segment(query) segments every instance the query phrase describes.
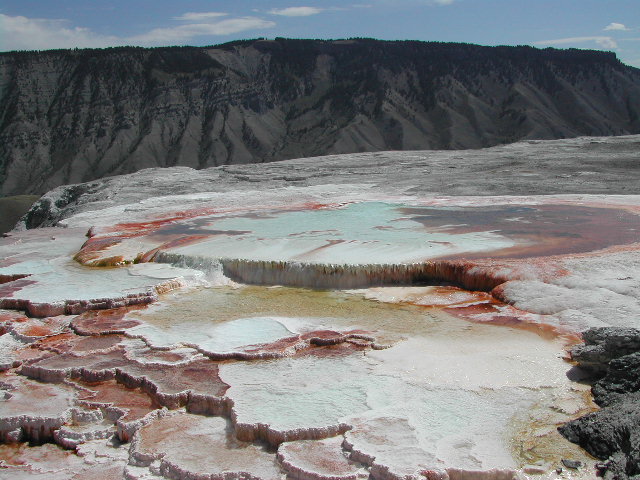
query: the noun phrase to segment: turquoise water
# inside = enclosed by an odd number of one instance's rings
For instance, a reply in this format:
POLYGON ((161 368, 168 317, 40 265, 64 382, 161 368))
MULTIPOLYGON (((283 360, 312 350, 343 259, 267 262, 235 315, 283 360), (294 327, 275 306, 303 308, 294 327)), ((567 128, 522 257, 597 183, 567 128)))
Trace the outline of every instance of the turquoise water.
POLYGON ((212 219, 208 228, 216 234, 212 238, 190 246, 174 249, 185 254, 224 258, 238 258, 254 260, 294 260, 310 262, 356 264, 410 262, 463 252, 489 251, 514 246, 514 241, 489 230, 459 233, 446 232, 436 228, 427 228, 420 222, 403 212, 404 205, 379 202, 364 202, 349 205, 345 207, 297 211, 271 212, 267 215, 229 217, 212 219), (225 235, 227 231, 234 234, 225 235))

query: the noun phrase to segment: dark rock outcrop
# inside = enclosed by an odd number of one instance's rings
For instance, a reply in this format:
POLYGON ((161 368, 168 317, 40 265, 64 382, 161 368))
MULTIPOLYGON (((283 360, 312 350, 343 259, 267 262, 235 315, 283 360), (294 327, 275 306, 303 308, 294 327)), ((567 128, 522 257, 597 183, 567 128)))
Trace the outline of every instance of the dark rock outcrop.
POLYGON ((640 391, 640 348, 639 351, 632 354, 622 356, 612 360, 609 364, 609 368, 604 378, 595 383, 592 389, 594 398, 599 405, 603 406, 612 405, 625 400, 625 396, 631 393, 640 391))
POLYGON ((583 336, 585 343, 572 349, 572 358, 578 362, 579 367, 591 372, 597 379, 592 388, 594 399, 602 409, 565 424, 559 430, 567 439, 580 445, 591 454, 606 461, 603 465, 603 474, 606 479, 613 480, 636 479, 640 478, 640 330, 620 328, 601 328, 588 330, 583 336))
POLYGON ((607 373, 612 360, 640 351, 640 331, 632 328, 593 328, 582 333, 584 344, 575 346, 571 351, 571 358, 578 363, 579 367, 590 372, 595 376, 601 376, 607 373))
POLYGON ((576 50, 537 49, 530 47, 486 47, 464 44, 413 42, 387 42, 364 39, 333 41, 276 39, 235 42, 213 47, 179 47, 148 49, 128 47, 99 50, 68 50, 0 53, 0 195, 43 193, 61 184, 77 183, 151 167, 186 166, 195 168, 364 151, 477 148, 526 139, 548 139, 592 135, 620 135, 640 132, 640 71, 620 63, 612 53, 576 50))

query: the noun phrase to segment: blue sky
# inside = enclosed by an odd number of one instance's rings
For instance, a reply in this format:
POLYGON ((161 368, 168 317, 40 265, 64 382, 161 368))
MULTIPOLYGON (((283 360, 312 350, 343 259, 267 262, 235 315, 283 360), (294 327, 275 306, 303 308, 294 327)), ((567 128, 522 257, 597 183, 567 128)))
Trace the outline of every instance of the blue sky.
POLYGON ((237 39, 262 37, 323 38, 370 37, 382 39, 405 39, 466 42, 487 45, 531 45, 539 47, 584 48, 614 51, 624 63, 640 67, 640 0, 355 0, 351 3, 328 0, 320 1, 289 1, 237 0, 231 2, 199 0, 174 1, 158 0, 115 0, 110 2, 86 0, 2 0, 0 7, 0 51, 34 49, 101 47, 123 45, 157 46, 170 45, 211 45, 237 39))

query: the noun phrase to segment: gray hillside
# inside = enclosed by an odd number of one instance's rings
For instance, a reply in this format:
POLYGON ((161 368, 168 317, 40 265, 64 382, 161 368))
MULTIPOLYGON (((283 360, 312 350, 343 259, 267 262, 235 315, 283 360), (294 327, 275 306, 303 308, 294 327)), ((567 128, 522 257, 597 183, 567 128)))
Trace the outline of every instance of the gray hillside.
POLYGON ((61 184, 78 183, 150 167, 185 166, 197 168, 366 151, 479 148, 526 139, 551 139, 590 135, 619 135, 640 133, 640 71, 620 63, 612 53, 520 47, 484 47, 462 44, 360 40, 326 41, 277 39, 236 42, 215 47, 129 48, 0 53, 0 195, 41 194, 61 184))

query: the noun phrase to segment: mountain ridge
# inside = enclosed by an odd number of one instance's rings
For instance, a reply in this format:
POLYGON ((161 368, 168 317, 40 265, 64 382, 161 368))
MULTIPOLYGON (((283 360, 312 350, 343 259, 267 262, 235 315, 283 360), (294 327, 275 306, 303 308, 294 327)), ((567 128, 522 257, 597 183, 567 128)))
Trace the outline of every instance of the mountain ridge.
POLYGON ((2 195, 41 193, 63 184, 84 182, 110 175, 133 172, 143 168, 181 165, 196 168, 365 151, 477 148, 523 140, 640 133, 640 70, 622 64, 613 53, 581 50, 538 49, 531 47, 486 47, 469 44, 361 39, 335 40, 294 40, 278 38, 238 41, 211 47, 120 47, 103 49, 0 53, 0 182, 2 195))

